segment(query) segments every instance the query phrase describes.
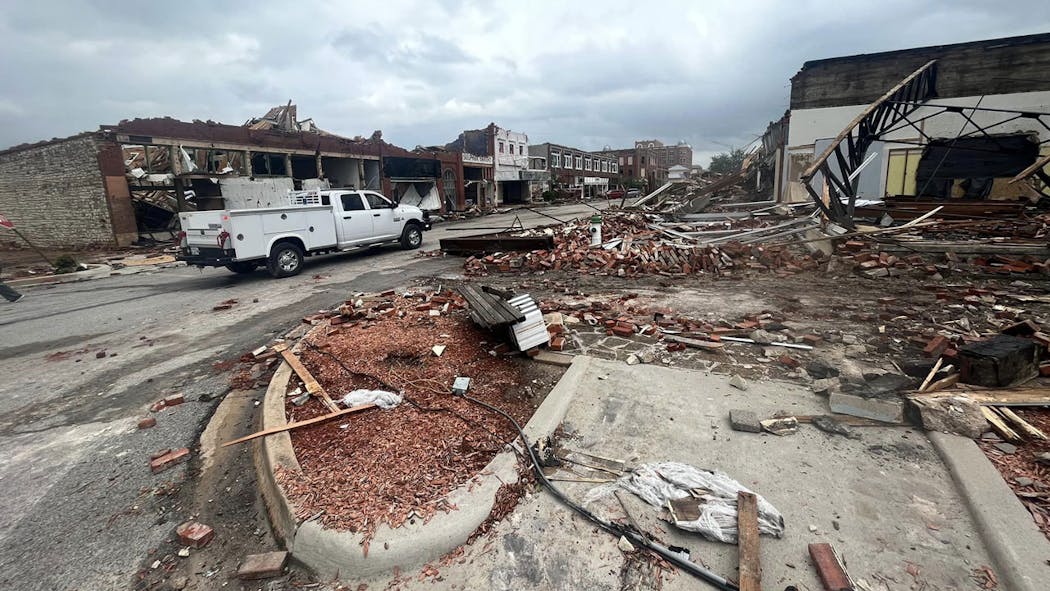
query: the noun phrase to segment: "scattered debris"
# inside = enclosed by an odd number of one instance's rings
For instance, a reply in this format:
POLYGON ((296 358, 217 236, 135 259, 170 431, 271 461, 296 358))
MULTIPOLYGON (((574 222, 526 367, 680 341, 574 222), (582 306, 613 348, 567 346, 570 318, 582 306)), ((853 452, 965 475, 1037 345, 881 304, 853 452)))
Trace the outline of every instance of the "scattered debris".
POLYGON ((162 472, 189 459, 190 453, 189 448, 181 448, 172 450, 165 450, 151 457, 150 466, 151 472, 155 474, 162 472))

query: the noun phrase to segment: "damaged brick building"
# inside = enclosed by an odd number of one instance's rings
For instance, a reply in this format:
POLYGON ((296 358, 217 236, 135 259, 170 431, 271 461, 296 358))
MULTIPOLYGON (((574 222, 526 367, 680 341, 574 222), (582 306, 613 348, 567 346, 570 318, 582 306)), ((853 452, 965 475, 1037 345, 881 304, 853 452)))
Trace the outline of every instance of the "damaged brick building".
POLYGON ((459 186, 462 169, 458 155, 408 151, 383 141, 380 131, 367 138, 347 138, 320 130, 311 120, 296 121, 295 105, 288 104, 239 126, 206 121, 183 122, 170 118, 135 119, 66 138, 17 146, 0 152, 0 209, 36 244, 46 247, 126 246, 155 231, 170 234, 177 223, 176 211, 273 206, 283 204, 288 191, 321 187, 348 187, 379 190, 404 202, 437 211, 463 206, 462 190, 447 191, 442 182, 450 172, 459 186))
MULTIPOLYGON (((855 189, 844 189, 861 199, 925 199, 1010 200, 1023 196, 1024 187, 1009 180, 1049 152, 1050 78, 1044 75, 1050 68, 1050 33, 1014 37, 807 61, 791 80, 790 110, 786 118, 788 130, 782 145, 770 147, 776 154, 777 186, 774 192, 778 201, 808 201, 811 197, 803 176, 822 153, 836 145, 837 135, 857 117, 864 118, 861 134, 873 141, 866 147, 864 163, 849 163, 855 189), (886 92, 900 91, 875 105, 886 92)), ((809 184, 819 196, 823 178, 818 171, 809 184)))

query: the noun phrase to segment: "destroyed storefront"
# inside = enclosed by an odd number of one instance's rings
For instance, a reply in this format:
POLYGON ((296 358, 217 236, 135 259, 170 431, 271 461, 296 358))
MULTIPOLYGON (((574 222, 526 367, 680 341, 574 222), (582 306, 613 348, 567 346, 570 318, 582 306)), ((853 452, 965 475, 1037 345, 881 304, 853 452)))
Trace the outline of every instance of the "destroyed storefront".
POLYGON ((948 202, 967 211, 977 203, 1016 202, 1036 197, 1045 184, 1037 178, 1033 184, 1010 181, 1050 153, 1050 82, 1030 75, 1033 71, 1050 66, 1050 35, 1044 34, 806 62, 793 79, 787 154, 776 191, 781 201, 799 202, 813 199, 828 203, 836 220, 853 207, 876 207, 891 213, 902 207, 914 211, 925 211, 948 202), (835 201, 852 202, 840 213, 835 201))
POLYGON ((442 209, 442 200, 439 182, 442 177, 440 162, 436 159, 409 157, 385 157, 383 163, 385 176, 390 184, 389 196, 399 203, 415 206, 428 211, 437 211, 442 209))

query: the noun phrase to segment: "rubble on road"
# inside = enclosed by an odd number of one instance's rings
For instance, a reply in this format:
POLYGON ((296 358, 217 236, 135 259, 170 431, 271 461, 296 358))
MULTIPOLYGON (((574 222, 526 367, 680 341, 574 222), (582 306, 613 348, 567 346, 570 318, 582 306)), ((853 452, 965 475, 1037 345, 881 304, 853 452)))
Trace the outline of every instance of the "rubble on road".
POLYGON ((716 275, 730 274, 735 270, 774 270, 783 274, 818 268, 818 261, 811 255, 797 256, 785 248, 770 249, 733 242, 712 246, 697 245, 694 241, 681 239, 677 231, 652 225, 643 214, 602 212, 602 233, 605 241, 599 249, 590 247, 590 221, 581 221, 552 228, 519 231, 520 235, 553 232, 554 248, 519 252, 501 253, 469 257, 465 264, 466 274, 475 276, 498 272, 547 271, 573 271, 591 274, 633 277, 655 274, 670 276, 704 273, 716 275))

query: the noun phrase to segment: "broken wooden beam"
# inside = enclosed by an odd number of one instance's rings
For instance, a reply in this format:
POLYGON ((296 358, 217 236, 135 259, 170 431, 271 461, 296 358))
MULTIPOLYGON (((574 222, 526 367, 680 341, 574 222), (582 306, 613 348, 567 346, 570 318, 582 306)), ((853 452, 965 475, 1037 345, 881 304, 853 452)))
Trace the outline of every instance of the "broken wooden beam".
POLYGON ((825 591, 853 591, 854 587, 850 578, 843 567, 830 544, 824 543, 813 543, 808 546, 809 552, 815 568, 822 583, 825 591))
POLYGON ((739 566, 739 591, 761 591, 761 578, 759 530, 758 520, 757 497, 752 493, 739 490, 737 502, 737 519, 739 566))
POLYGON ((327 421, 334 418, 373 408, 377 408, 377 405, 371 403, 340 410, 310 419, 288 423, 284 426, 272 428, 256 432, 246 436, 224 443, 221 447, 225 447, 244 442, 257 438, 291 430, 327 421))
POLYGON ((992 426, 995 431, 1007 441, 1016 442, 1020 441, 1021 437, 1007 425, 1001 416, 992 408, 982 406, 981 411, 983 415, 992 426))
POLYGON ((298 356, 297 356, 283 344, 273 347, 279 352, 286 363, 294 370, 297 375, 303 382, 307 392, 316 397, 320 398, 322 402, 330 411, 335 412, 340 410, 321 385, 316 380, 309 371, 302 363, 298 356))
POLYGON ((1008 408, 1001 408, 997 407, 993 409, 1008 422, 1015 426, 1028 437, 1038 439, 1045 440, 1049 437, 1039 429, 1028 422, 1008 408))
POLYGON ((722 343, 713 341, 706 341, 677 336, 670 334, 663 334, 663 340, 685 345, 688 347, 704 350, 717 351, 723 349, 724 345, 722 343))

